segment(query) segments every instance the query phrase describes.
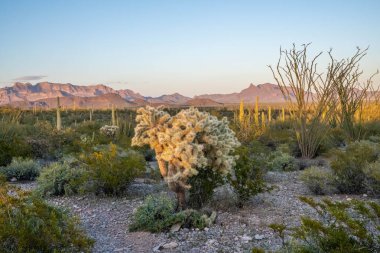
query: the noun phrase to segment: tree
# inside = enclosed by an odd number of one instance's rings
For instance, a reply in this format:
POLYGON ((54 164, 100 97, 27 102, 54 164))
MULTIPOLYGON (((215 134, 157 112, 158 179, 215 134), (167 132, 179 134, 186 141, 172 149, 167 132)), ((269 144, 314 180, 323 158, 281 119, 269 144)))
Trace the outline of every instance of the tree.
POLYGON ((167 183, 170 189, 176 193, 178 202, 178 209, 184 209, 186 205, 185 195, 185 191, 191 187, 187 182, 189 178, 198 174, 198 169, 203 168, 211 169, 219 173, 228 174, 232 169, 235 163, 235 157, 232 153, 240 144, 236 138, 234 132, 230 129, 226 118, 220 120, 206 112, 201 112, 194 108, 182 110, 174 116, 171 116, 160 108, 147 107, 141 108, 137 111, 135 134, 132 140, 132 145, 138 146, 149 145, 155 152, 161 174, 167 183))

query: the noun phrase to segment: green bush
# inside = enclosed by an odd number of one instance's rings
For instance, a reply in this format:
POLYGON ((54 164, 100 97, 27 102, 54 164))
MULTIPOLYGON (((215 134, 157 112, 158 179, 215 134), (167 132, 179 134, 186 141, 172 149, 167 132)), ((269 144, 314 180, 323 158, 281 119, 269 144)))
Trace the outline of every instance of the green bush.
POLYGON ((0 222, 1 226, 0 233, 0 246, 1 252, 7 253, 20 252, 18 253, 29 252, 90 252, 93 244, 93 240, 89 239, 79 227, 78 221, 65 212, 57 208, 49 206, 41 199, 28 193, 3 183, 0 186, 0 222))
POLYGON ((27 158, 16 157, 18 158, 13 158, 11 163, 5 167, 0 167, 0 174, 3 174, 9 180, 13 178, 15 178, 18 180, 33 180, 39 175, 40 169, 40 165, 35 161, 31 159, 27 158))
POLYGON ((236 192, 238 197, 239 201, 238 205, 240 206, 252 196, 256 195, 256 194, 265 190, 265 184, 263 178, 266 171, 267 164, 266 153, 262 153, 254 148, 255 143, 247 147, 243 146, 239 147, 236 151, 236 153, 239 157, 236 162, 234 170, 234 175, 229 175, 229 182, 236 192))
POLYGON ((336 192, 336 190, 333 172, 329 169, 322 167, 313 166, 311 167, 306 169, 301 173, 300 178, 307 186, 312 192, 319 195, 323 195, 332 193, 336 192))
POLYGON ((278 171, 294 171, 299 169, 295 158, 292 156, 288 154, 277 151, 278 152, 275 152, 273 160, 271 162, 270 166, 271 170, 278 171))
POLYGON ((370 163, 374 162, 378 158, 380 150, 379 145, 368 141, 352 142, 345 150, 334 150, 334 157, 331 163, 331 167, 333 170, 336 177, 336 181, 338 190, 343 193, 360 193, 364 192, 365 188, 364 182, 366 177, 363 169, 370 163))
POLYGON ((15 122, 11 121, 0 122, 0 166, 5 166, 11 163, 13 157, 20 156, 24 157, 29 155, 31 151, 29 146, 26 142, 25 137, 24 139, 25 133, 25 127, 15 122))
POLYGON ((103 193, 107 195, 121 195, 126 189, 131 181, 144 172, 145 172, 145 161, 143 156, 139 153, 132 150, 124 151, 120 149, 119 150, 115 144, 111 144, 103 148, 97 148, 100 150, 87 154, 83 154, 82 159, 87 164, 87 179, 91 184, 89 190, 98 194, 103 193))
POLYGON ((42 196, 48 196, 69 195, 76 194, 85 189, 85 175, 86 171, 80 166, 74 162, 65 161, 61 162, 55 162, 44 168, 42 170, 38 179, 38 183, 37 192, 42 196))
MULTIPOLYGON (((310 198, 302 197, 299 199, 315 210, 319 217, 316 219, 306 216, 301 217, 301 225, 295 228, 291 228, 290 242, 284 242, 284 247, 281 252, 309 253, 318 252, 334 252, 361 253, 380 252, 380 205, 374 202, 367 202, 356 200, 348 202, 335 202, 328 199, 324 199, 319 203, 310 198)), ((271 226, 283 240, 283 226, 271 226)))
POLYGON ((210 201, 212 197, 215 188, 222 185, 225 181, 224 176, 220 174, 209 168, 203 169, 198 169, 198 175, 189 178, 188 182, 191 187, 189 190, 189 194, 188 205, 193 208, 200 208, 210 201))
POLYGON ((135 213, 133 219, 133 223, 129 227, 129 231, 138 231, 161 232, 168 232, 173 225, 178 224, 182 227, 190 228, 192 227, 202 229, 212 224, 215 218, 215 212, 210 217, 197 211, 190 209, 185 210, 180 212, 176 212, 176 202, 166 195, 158 195, 154 196, 150 195, 145 200, 142 206, 139 207, 135 213))
POLYGON ((363 172, 365 176, 364 179, 364 185, 368 192, 374 195, 380 195, 380 161, 376 161, 376 162, 368 164, 364 167, 363 172))

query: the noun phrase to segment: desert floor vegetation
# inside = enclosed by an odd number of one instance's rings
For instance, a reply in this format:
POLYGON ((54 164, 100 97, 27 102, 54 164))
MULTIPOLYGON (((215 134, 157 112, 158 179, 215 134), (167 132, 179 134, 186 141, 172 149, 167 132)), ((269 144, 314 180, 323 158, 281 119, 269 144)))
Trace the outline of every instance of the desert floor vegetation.
POLYGON ((80 109, 72 110, 60 107, 59 97, 55 110, 0 108, 0 250, 8 252, 255 252, 380 252, 379 230, 380 208, 380 142, 379 93, 371 89, 371 78, 362 85, 357 84, 361 72, 358 64, 368 51, 359 49, 348 61, 335 60, 329 51, 331 60, 324 75, 316 68, 320 54, 308 59, 308 44, 299 49, 295 47, 281 52, 281 59, 272 71, 288 103, 280 105, 262 105, 258 96, 255 103, 216 108, 169 108, 148 106, 137 109, 118 109, 113 105, 107 110, 80 109))

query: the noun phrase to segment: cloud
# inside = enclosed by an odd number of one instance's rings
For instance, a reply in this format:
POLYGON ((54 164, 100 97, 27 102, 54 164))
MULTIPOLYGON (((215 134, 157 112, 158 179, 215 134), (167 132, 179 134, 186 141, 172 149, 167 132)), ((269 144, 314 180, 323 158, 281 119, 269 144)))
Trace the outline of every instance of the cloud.
POLYGON ((48 76, 42 75, 31 75, 29 76, 23 76, 13 79, 15 81, 28 81, 39 80, 44 78, 48 76))

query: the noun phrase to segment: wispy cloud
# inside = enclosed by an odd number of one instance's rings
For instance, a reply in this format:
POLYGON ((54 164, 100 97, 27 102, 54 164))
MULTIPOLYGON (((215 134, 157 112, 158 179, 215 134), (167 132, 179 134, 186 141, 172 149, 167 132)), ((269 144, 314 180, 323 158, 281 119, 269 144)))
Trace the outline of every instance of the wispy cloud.
POLYGON ((23 76, 16 78, 12 79, 15 81, 28 81, 39 80, 44 78, 48 76, 42 75, 31 75, 29 76, 23 76))

